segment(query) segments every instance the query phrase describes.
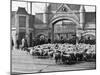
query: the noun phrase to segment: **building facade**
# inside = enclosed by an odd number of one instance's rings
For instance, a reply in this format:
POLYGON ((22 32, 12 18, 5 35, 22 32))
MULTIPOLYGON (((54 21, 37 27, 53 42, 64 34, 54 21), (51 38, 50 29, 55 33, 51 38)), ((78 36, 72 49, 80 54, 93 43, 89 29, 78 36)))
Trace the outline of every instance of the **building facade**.
POLYGON ((12 26, 11 27, 12 37, 14 41, 15 46, 16 44, 16 40, 19 40, 20 45, 21 43, 22 38, 26 37, 28 41, 28 44, 30 45, 29 41, 30 42, 31 42, 33 33, 34 32, 33 28, 34 30, 33 26, 34 22, 34 15, 32 15, 28 14, 26 10, 24 9, 26 8, 19 7, 17 11, 12 11, 11 18, 11 22, 12 26))
POLYGON ((11 16, 12 22, 12 34, 13 38, 16 37, 16 39, 20 39, 21 40, 24 36, 28 36, 27 37, 30 42, 32 38, 37 38, 41 36, 42 35, 47 39, 51 39, 52 43, 55 39, 59 39, 58 40, 62 38, 65 39, 70 39, 77 36, 78 37, 80 38, 82 36, 90 37, 94 39, 96 38, 96 12, 86 12, 85 9, 84 5, 65 4, 55 3, 47 3, 45 7, 45 9, 43 13, 35 13, 35 15, 31 15, 26 12, 25 8, 19 7, 17 11, 15 13, 13 10, 12 14, 12 18, 11 16))

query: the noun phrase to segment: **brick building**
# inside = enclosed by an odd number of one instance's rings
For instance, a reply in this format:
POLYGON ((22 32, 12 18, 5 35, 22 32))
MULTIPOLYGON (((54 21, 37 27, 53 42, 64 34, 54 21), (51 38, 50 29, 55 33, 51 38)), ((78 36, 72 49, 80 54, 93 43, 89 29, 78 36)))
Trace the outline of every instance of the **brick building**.
POLYGON ((88 37, 92 37, 90 38, 95 39, 96 37, 96 33, 95 35, 96 29, 96 11, 94 12, 86 12, 85 9, 84 5, 65 4, 49 3, 47 3, 45 7, 45 9, 43 13, 35 13, 35 15, 31 15, 24 9, 26 8, 19 7, 17 11, 12 11, 11 16, 11 22, 12 20, 11 24, 12 26, 11 28, 13 40, 14 39, 16 40, 17 38, 21 40, 24 36, 27 36, 29 42, 33 38, 40 37, 42 35, 46 38, 48 39, 49 37, 52 41, 52 42, 56 39, 60 40, 62 36, 65 39, 70 39, 76 36, 81 37, 81 36, 88 37))

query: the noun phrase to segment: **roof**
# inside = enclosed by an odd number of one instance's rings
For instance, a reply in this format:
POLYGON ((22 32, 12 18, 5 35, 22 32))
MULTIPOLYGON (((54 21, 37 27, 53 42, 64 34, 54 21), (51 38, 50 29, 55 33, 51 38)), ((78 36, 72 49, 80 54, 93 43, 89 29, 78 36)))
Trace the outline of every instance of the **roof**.
POLYGON ((27 15, 28 14, 25 8, 21 7, 18 7, 17 13, 15 14, 22 14, 27 15))
POLYGON ((50 9, 51 11, 55 11, 60 7, 61 3, 50 3, 50 9))
MULTIPOLYGON (((50 4, 51 10, 51 11, 55 11, 60 7, 62 3, 52 3, 50 4)), ((80 5, 70 4, 65 4, 72 10, 78 10, 76 11, 80 10, 80 5)))
POLYGON ((68 7, 72 10, 80 10, 80 5, 71 4, 67 4, 68 7))
MULTIPOLYGON (((16 11, 11 11, 11 26, 14 27, 15 27, 15 19, 16 11)), ((34 22, 34 17, 36 16, 29 14, 28 13, 29 19, 29 27, 31 27, 32 29, 34 22)))

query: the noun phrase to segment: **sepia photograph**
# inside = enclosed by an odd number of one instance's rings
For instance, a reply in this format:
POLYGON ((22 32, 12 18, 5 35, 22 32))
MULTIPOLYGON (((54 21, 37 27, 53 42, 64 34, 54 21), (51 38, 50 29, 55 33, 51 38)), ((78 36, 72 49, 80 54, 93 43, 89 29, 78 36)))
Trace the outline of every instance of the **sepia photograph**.
POLYGON ((94 5, 71 4, 67 3, 62 3, 42 2, 35 1, 17 0, 11 0, 11 5, 10 16, 11 21, 10 28, 11 33, 10 37, 11 49, 11 74, 25 74, 44 73, 55 72, 66 71, 64 72, 70 71, 89 70, 97 69, 96 68, 96 6, 94 5))

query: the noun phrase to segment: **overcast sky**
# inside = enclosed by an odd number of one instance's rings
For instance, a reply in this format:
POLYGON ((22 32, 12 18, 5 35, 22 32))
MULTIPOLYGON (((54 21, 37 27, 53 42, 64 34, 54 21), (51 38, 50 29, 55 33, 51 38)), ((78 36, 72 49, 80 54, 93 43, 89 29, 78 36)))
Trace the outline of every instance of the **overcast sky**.
MULTIPOLYGON (((29 8, 30 10, 30 4, 26 2, 19 2, 13 1, 12 4, 12 11, 17 11, 18 7, 25 7, 25 9, 29 12, 30 12, 29 8)), ((44 12, 45 8, 45 3, 33 3, 32 6, 32 14, 39 13, 40 11, 40 13, 44 12)), ((94 12, 95 10, 95 6, 85 6, 86 13, 87 12, 94 12)))

